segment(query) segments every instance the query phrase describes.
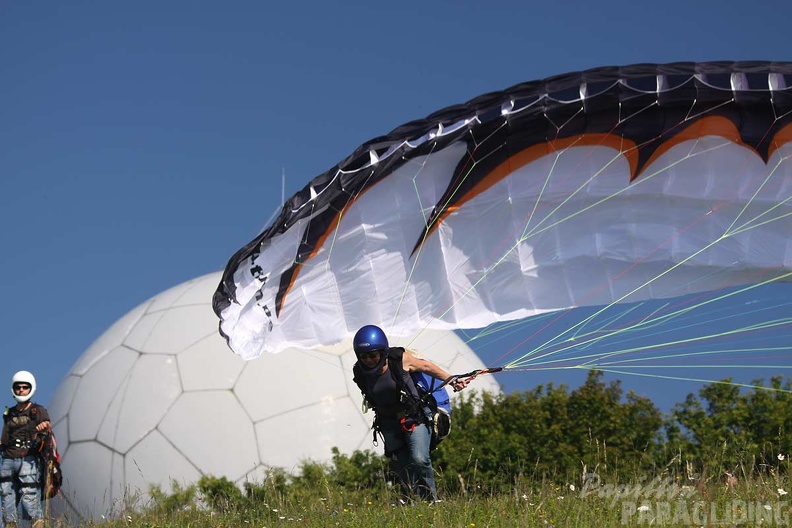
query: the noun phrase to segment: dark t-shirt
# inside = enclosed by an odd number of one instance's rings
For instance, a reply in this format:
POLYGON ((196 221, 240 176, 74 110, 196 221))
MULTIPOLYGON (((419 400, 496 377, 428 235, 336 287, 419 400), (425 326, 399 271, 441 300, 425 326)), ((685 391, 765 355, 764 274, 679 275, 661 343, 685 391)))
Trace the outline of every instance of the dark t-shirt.
POLYGON ((1 441, 3 456, 7 458, 21 458, 32 453, 36 437, 36 426, 41 423, 50 420, 47 410, 38 404, 33 403, 26 409, 21 411, 15 406, 7 409, 5 414, 1 441))
POLYGON ((393 417, 404 409, 401 403, 401 393, 390 371, 386 369, 386 372, 376 377, 373 384, 369 390, 374 408, 380 417, 393 417))

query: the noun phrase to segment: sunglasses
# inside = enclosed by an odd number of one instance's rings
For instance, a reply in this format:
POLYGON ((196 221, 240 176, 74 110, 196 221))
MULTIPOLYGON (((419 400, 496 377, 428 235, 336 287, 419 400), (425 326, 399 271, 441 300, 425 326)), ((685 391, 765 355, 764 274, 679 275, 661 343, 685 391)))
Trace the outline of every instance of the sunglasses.
POLYGON ((359 354, 359 358, 364 360, 378 358, 382 351, 378 350, 374 350, 376 351, 363 352, 359 354))
POLYGON ((31 389, 31 385, 27 384, 15 384, 13 388, 15 391, 24 390, 29 390, 31 389))

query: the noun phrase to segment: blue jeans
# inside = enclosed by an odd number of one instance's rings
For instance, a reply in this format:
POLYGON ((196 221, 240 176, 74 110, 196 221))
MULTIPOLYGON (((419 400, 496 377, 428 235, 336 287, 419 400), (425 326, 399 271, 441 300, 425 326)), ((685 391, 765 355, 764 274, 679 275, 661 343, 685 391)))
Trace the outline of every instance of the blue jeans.
POLYGON ((403 492, 407 495, 414 492, 423 499, 433 501, 438 499, 430 455, 431 431, 425 423, 416 424, 414 431, 408 433, 403 431, 397 420, 385 419, 380 422, 380 430, 383 437, 386 455, 390 457, 392 469, 399 479, 403 492))
POLYGON ((21 494, 21 503, 32 520, 40 519, 42 515, 41 502, 39 496, 39 472, 37 456, 28 456, 21 458, 4 458, 0 467, 0 494, 2 501, 3 522, 7 523, 17 523, 17 491, 21 494))

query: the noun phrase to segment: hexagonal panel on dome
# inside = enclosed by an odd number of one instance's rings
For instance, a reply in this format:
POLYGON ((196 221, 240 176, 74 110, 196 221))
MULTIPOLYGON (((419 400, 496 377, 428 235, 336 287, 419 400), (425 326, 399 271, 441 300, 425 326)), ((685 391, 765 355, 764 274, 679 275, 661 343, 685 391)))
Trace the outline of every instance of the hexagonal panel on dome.
POLYGON ((217 332, 213 333, 178 354, 177 359, 182 379, 184 391, 223 389, 232 389, 237 381, 246 363, 241 357, 233 353, 226 345, 225 341, 217 332))
POLYGON ((122 382, 127 376, 139 354, 122 346, 115 349, 95 363, 83 376, 80 382, 69 412, 70 420, 69 434, 71 442, 95 439, 100 426, 122 382))
POLYGON ((119 421, 119 416, 120 410, 124 402, 130 377, 126 377, 122 382, 117 391, 100 425, 99 431, 96 436, 96 440, 104 445, 114 446, 116 429, 119 421))
POLYGON ((140 322, 149 327, 147 332, 135 332, 133 345, 132 334, 126 343, 131 347, 141 352, 153 354, 176 354, 215 332, 216 328, 211 327, 210 323, 215 323, 216 317, 207 305, 192 305, 188 306, 173 307, 165 311, 147 314, 140 322), (174 332, 172 328, 179 328, 179 332, 174 332))
POLYGON ((145 302, 135 308, 117 321, 95 341, 91 345, 78 359, 72 367, 70 373, 77 375, 83 375, 95 362, 103 357, 114 349, 122 345, 132 329, 138 325, 140 320, 144 315, 150 302, 145 302))
POLYGON ((277 354, 267 354, 247 363, 240 376, 234 391, 253 420, 257 421, 316 403, 327 398, 339 398, 348 394, 344 380, 345 374, 340 360, 333 356, 318 357, 314 354, 295 349, 290 349, 277 354))
POLYGON ((202 474, 160 431, 154 430, 130 450, 124 458, 123 477, 119 482, 124 482, 128 492, 133 493, 147 493, 150 485, 156 485, 165 491, 171 490, 171 480, 175 479, 180 485, 184 485, 196 482, 202 474))
POLYGON ((174 447, 200 471, 206 474, 218 476, 223 475, 234 481, 259 464, 258 449, 252 422, 231 391, 207 391, 202 392, 183 393, 171 408, 161 422, 158 428, 174 447))
POLYGON ((151 300, 151 304, 148 312, 152 313, 168 309, 187 291, 191 288, 197 279, 193 279, 184 283, 180 284, 162 292, 157 295, 151 300))
POLYGON ((124 476, 124 456, 114 452, 112 456, 111 468, 112 468, 111 486, 108 490, 116 508, 119 508, 124 501, 131 498, 124 476))
POLYGON ((58 420, 52 422, 53 433, 55 436, 59 453, 63 456, 68 452, 70 443, 69 438, 69 419, 68 415, 56 415, 50 414, 51 418, 54 416, 58 416, 58 420))
POLYGON ((112 451, 106 447, 94 442, 79 442, 71 445, 68 451, 68 456, 64 456, 61 463, 64 476, 64 486, 66 499, 75 509, 84 515, 97 516, 104 514, 111 509, 113 505, 108 490, 111 482, 112 472, 112 451))
POLYGON ((70 374, 62 381, 56 389, 47 407, 49 413, 51 417, 57 416, 60 417, 65 417, 71 405, 79 384, 81 378, 70 374))
POLYGON ((200 305, 206 305, 207 299, 211 300, 220 281, 220 278, 217 273, 212 273, 196 279, 189 284, 189 288, 185 291, 173 302, 173 306, 200 305))
POLYGON ((146 342, 154 329, 166 312, 164 311, 158 311, 151 313, 147 313, 142 316, 138 322, 130 331, 124 340, 124 345, 129 348, 136 351, 142 351, 146 342))
POLYGON ((123 454, 155 428, 172 404, 181 394, 180 380, 175 358, 171 356, 164 356, 145 354, 140 357, 132 369, 125 390, 119 391, 120 407, 116 413, 117 418, 112 423, 108 420, 103 424, 99 439, 113 446, 116 451, 123 454), (106 437, 101 433, 108 433, 106 437), (109 430, 105 431, 106 424, 109 430))
POLYGON ((331 458, 333 447, 338 447, 341 452, 350 453, 357 449, 367 439, 371 439, 369 428, 370 424, 365 421, 359 410, 348 397, 338 399, 327 399, 305 407, 256 423, 256 429, 262 462, 268 465, 294 470, 303 460, 326 460, 331 458))

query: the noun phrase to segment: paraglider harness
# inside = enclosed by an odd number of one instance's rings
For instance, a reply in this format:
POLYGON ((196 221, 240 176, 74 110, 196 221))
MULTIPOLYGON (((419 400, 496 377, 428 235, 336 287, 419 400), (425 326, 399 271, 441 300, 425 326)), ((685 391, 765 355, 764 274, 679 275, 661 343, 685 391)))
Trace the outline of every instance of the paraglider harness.
MULTIPOLYGON (((401 428, 406 433, 411 433, 418 423, 425 423, 431 431, 430 449, 432 450, 449 435, 451 427, 451 416, 450 399, 444 383, 426 374, 418 372, 406 373, 403 368, 403 361, 404 347, 391 347, 388 351, 388 369, 401 396, 401 402, 403 409, 398 415, 401 428)), ((364 398, 364 403, 367 407, 374 408, 371 404, 372 399, 368 395, 361 365, 357 362, 353 368, 353 380, 359 388, 364 398)), ((377 435, 380 431, 379 416, 377 416, 372 427, 375 445, 377 440, 377 435)))
MULTIPOLYGON (((63 477, 60 465, 61 458, 57 448, 57 443, 54 435, 51 430, 44 432, 36 432, 34 428, 33 431, 27 431, 25 440, 30 446, 28 453, 37 455, 39 459, 39 481, 38 486, 41 491, 43 500, 53 498, 59 491, 63 482, 63 477)), ((36 417, 41 406, 33 403, 29 410, 31 417, 31 427, 35 428, 37 422, 36 417)), ((11 417, 12 409, 6 408, 3 417, 5 425, 11 417)), ((21 497, 17 494, 18 502, 21 497)))
POLYGON ((54 497, 58 494, 63 482, 63 476, 60 465, 61 458, 57 448, 57 444, 55 436, 51 431, 41 434, 41 440, 38 445, 38 455, 42 465, 42 469, 40 472, 40 488, 42 492, 42 497, 49 499, 54 497))

